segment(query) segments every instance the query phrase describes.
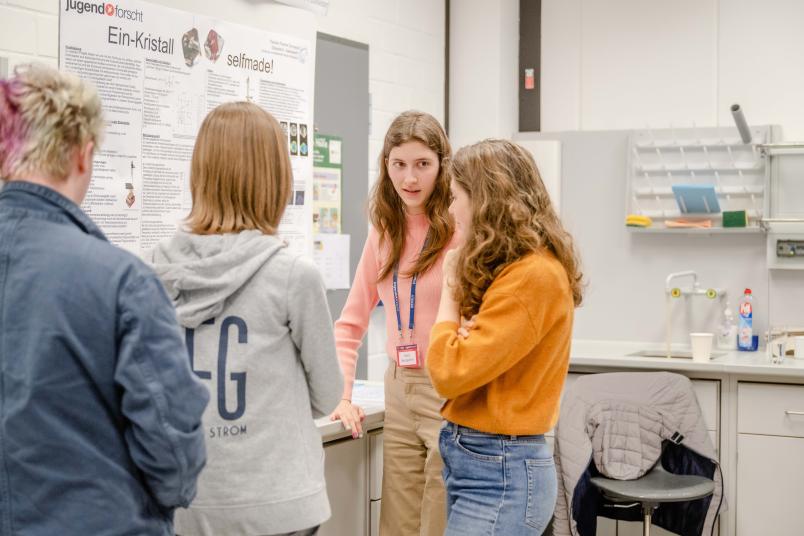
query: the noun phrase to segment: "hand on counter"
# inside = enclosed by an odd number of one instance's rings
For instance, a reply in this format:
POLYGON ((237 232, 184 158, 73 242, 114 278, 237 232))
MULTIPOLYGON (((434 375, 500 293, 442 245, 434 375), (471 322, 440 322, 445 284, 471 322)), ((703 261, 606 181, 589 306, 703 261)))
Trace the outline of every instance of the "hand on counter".
POLYGON ((331 421, 341 420, 343 425, 347 430, 351 431, 353 439, 362 436, 362 422, 365 418, 365 413, 361 407, 353 404, 348 400, 344 399, 338 405, 331 416, 331 421))

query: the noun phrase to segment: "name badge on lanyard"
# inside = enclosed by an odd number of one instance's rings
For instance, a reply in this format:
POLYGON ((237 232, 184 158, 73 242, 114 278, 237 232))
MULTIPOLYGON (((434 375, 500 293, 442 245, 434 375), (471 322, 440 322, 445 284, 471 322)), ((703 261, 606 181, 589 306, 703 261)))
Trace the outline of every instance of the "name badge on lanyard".
MULTIPOLYGON (((398 263, 394 268, 392 285, 397 323, 398 331, 398 341, 396 347, 396 362, 397 366, 407 368, 422 368, 422 362, 417 343, 413 341, 414 336, 415 318, 415 297, 418 274, 413 274, 411 281, 411 290, 408 331, 408 342, 404 341, 403 329, 401 317, 398 288, 398 263)), ((423 252, 429 239, 429 231, 422 248, 423 252)))
POLYGON ((411 344, 401 344, 396 346, 397 365, 400 367, 411 368, 420 368, 422 365, 418 350, 418 346, 415 342, 411 344))

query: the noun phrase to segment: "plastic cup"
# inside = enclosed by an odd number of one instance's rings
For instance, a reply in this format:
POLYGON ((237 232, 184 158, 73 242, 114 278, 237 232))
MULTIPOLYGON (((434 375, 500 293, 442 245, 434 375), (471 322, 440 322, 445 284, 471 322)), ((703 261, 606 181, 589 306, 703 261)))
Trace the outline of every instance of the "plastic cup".
POLYGON ((804 359, 804 336, 795 336, 794 339, 794 359, 804 359))
POLYGON ((712 333, 690 333, 692 356, 693 361, 708 362, 711 356, 712 345, 714 334, 712 333))

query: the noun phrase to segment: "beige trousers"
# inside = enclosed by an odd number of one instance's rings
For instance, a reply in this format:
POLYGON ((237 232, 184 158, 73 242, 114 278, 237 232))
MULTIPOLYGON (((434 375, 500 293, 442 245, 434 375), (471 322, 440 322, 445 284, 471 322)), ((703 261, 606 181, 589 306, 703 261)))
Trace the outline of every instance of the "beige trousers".
POLYGON ((443 401, 436 393, 424 369, 399 368, 392 360, 385 374, 385 417, 383 435, 383 473, 380 530, 381 536, 443 536, 446 524, 445 492, 442 477, 442 461, 438 446, 442 419, 440 412, 443 401))

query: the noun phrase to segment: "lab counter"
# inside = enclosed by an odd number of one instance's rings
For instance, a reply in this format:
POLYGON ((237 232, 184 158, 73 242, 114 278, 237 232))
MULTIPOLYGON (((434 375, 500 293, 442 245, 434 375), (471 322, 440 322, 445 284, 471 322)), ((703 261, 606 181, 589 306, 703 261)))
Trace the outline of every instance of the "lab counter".
POLYGON ((707 362, 698 362, 688 358, 672 357, 645 357, 637 354, 648 352, 662 353, 665 349, 665 344, 624 341, 573 340, 572 344, 570 364, 571 370, 586 367, 621 368, 645 370, 661 370, 725 375, 776 377, 780 380, 804 380, 804 359, 795 359, 790 356, 786 357, 782 363, 777 364, 771 363, 763 347, 754 352, 726 351, 713 348, 714 357, 707 362))
MULTIPOLYGON (((672 371, 691 378, 709 433, 719 457, 724 478, 728 510, 722 514, 715 534, 722 536, 769 534, 776 536, 800 536, 804 520, 804 510, 797 505, 804 493, 804 416, 804 361, 787 356, 781 364, 771 363, 764 348, 751 352, 712 350, 720 354, 705 362, 679 357, 648 357, 643 354, 663 355, 665 344, 624 341, 573 340, 566 387, 583 374, 628 371, 672 371)), ((607 520, 599 518, 598 536, 629 536, 642 534, 640 523, 607 520)), ((670 533, 657 528, 651 532, 664 536, 670 533)))
MULTIPOLYGON (((723 472, 728 508, 722 515, 715 534, 722 536, 765 534, 799 536, 804 525, 804 509, 797 506, 804 492, 804 414, 804 361, 788 357, 780 364, 771 363, 764 350, 748 352, 712 350, 720 354, 705 363, 678 357, 646 357, 640 353, 663 354, 664 344, 624 341, 573 340, 567 387, 583 374, 628 371, 672 371, 691 378, 709 433, 719 457, 723 472)), ((378 535, 382 472, 382 429, 384 421, 384 404, 381 382, 356 382, 354 400, 366 413, 363 437, 354 440, 342 424, 325 417, 316 421, 325 446, 327 484, 334 517, 321 528, 321 536, 357 535, 378 535)), ((601 519, 597 531, 598 536, 629 536, 641 534, 641 524, 601 519)), ((667 532, 654 528, 657 535, 666 536, 667 532)))
MULTIPOLYGON (((316 420, 316 424, 322 437, 324 444, 339 440, 345 438, 351 438, 351 432, 345 429, 340 421, 331 421, 329 417, 324 417, 316 420)), ((363 423, 364 432, 380 429, 383 427, 385 414, 383 406, 374 405, 370 406, 365 406, 355 399, 355 404, 359 405, 365 410, 366 417, 363 423)))
MULTIPOLYGON (((357 380, 353 390, 353 403, 360 406, 364 410, 366 417, 363 423, 364 433, 382 428, 385 414, 382 382, 371 382, 357 380)), ((351 432, 345 429, 341 421, 332 421, 328 415, 316 420, 316 424, 325 444, 345 438, 351 438, 351 432)))

